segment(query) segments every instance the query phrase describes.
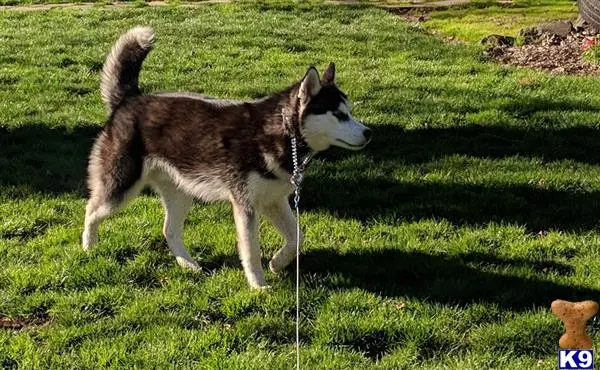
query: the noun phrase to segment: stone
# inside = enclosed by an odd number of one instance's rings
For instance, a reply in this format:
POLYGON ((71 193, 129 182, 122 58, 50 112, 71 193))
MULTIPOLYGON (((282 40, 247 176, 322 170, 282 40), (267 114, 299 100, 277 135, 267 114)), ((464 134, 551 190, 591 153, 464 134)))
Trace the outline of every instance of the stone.
POLYGON ((535 27, 528 27, 523 29, 519 32, 519 36, 523 39, 523 43, 528 45, 531 44, 535 44, 539 42, 541 38, 542 35, 540 31, 535 27))
POLYGON ((513 37, 494 34, 485 37, 481 40, 481 44, 485 45, 489 47, 502 46, 513 46, 515 42, 515 38, 513 37))
POLYGON ((544 36, 563 39, 569 36, 573 30, 573 24, 569 21, 558 21, 546 23, 538 26, 525 28, 520 31, 519 35, 523 38, 523 42, 526 44, 534 44, 539 43, 544 36))
POLYGON ((562 38, 566 38, 570 34, 573 29, 573 24, 569 21, 556 21, 554 22, 546 23, 539 26, 538 25, 538 29, 543 33, 554 35, 562 38))

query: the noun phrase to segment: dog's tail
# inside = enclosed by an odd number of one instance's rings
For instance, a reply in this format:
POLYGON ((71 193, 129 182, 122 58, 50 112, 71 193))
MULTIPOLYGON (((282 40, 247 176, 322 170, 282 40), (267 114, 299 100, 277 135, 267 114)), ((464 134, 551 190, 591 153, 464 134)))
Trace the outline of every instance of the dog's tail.
POLYGON ((122 35, 113 47, 104 64, 100 84, 102 100, 107 106, 111 113, 121 104, 126 97, 140 94, 138 83, 138 79, 142 63, 152 48, 154 39, 154 33, 151 28, 138 26, 129 30, 129 31, 122 35))

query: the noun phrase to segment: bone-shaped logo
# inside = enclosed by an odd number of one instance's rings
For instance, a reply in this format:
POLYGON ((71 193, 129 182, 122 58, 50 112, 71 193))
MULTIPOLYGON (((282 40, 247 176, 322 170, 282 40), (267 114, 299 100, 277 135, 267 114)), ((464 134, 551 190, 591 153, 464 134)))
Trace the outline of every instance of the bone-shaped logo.
POLYGON ((551 311, 565 324, 565 332, 559 341, 560 348, 577 349, 591 349, 593 345, 591 337, 586 332, 586 327, 587 321, 593 317, 598 312, 599 304, 593 301, 572 302, 561 300, 554 300, 551 305, 551 311))

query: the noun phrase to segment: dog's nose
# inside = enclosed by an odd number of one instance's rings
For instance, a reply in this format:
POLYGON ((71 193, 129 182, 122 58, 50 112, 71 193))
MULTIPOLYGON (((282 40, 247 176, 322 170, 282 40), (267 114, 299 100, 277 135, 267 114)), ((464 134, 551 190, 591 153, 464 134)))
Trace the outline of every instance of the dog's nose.
POLYGON ((372 136, 372 130, 368 129, 366 129, 363 133, 364 137, 368 140, 370 140, 372 136))

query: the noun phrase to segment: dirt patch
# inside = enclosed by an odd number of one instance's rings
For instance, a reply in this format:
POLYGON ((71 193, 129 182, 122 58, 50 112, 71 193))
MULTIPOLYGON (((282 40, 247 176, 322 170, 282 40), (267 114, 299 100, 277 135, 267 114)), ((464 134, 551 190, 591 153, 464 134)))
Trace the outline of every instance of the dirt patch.
MULTIPOLYGON (((429 2, 425 2, 421 0, 413 0, 401 5, 394 5, 378 4, 381 8, 385 9, 393 14, 404 17, 411 21, 415 20, 415 17, 421 17, 425 19, 419 21, 423 21, 427 19, 427 13, 437 10, 442 10, 450 8, 459 8, 469 6, 473 4, 473 0, 446 0, 429 2)), ((504 7, 510 7, 514 4, 512 0, 497 0, 496 5, 504 7)))
POLYGON ((600 65, 583 60, 583 45, 587 42, 575 37, 568 36, 565 40, 556 43, 550 40, 534 45, 525 45, 518 47, 496 47, 485 52, 492 59, 504 64, 528 67, 553 73, 558 74, 591 75, 600 75, 600 65))
POLYGON ((14 317, 0 316, 0 329, 17 330, 27 330, 36 329, 47 325, 52 321, 48 315, 36 315, 34 316, 22 316, 14 317))
POLYGON ((30 240, 45 234, 48 228, 51 224, 51 221, 45 220, 36 220, 34 224, 30 226, 22 227, 18 227, 13 229, 0 232, 0 239, 16 239, 21 241, 25 241, 30 240))
POLYGON ((402 14, 407 11, 418 9, 423 10, 430 10, 469 5, 473 0, 441 0, 443 1, 427 2, 417 1, 407 2, 407 4, 399 5, 386 5, 382 6, 396 14, 402 14))
POLYGON ((499 63, 527 67, 556 74, 587 75, 600 75, 600 65, 583 59, 584 51, 599 41, 595 30, 591 32, 583 27, 575 27, 566 33, 554 32, 541 32, 535 37, 528 39, 532 29, 524 30, 523 35, 527 44, 521 46, 501 45, 497 43, 488 47, 484 53, 486 57, 499 63))
POLYGON ((410 22, 424 22, 430 19, 429 18, 428 14, 432 9, 425 8, 419 7, 394 7, 392 8, 387 8, 388 11, 393 14, 401 17, 405 19, 410 22))
POLYGON ((203 0, 199 2, 172 4, 162 0, 152 0, 141 3, 129 2, 122 2, 118 1, 107 3, 103 3, 99 2, 95 3, 84 2, 76 3, 51 3, 41 4, 19 5, 8 5, 0 6, 0 11, 4 10, 9 11, 21 11, 25 12, 34 11, 40 11, 56 9, 67 9, 82 10, 94 8, 119 8, 143 6, 155 7, 172 6, 193 7, 202 6, 208 4, 219 4, 232 2, 229 0, 203 0))

